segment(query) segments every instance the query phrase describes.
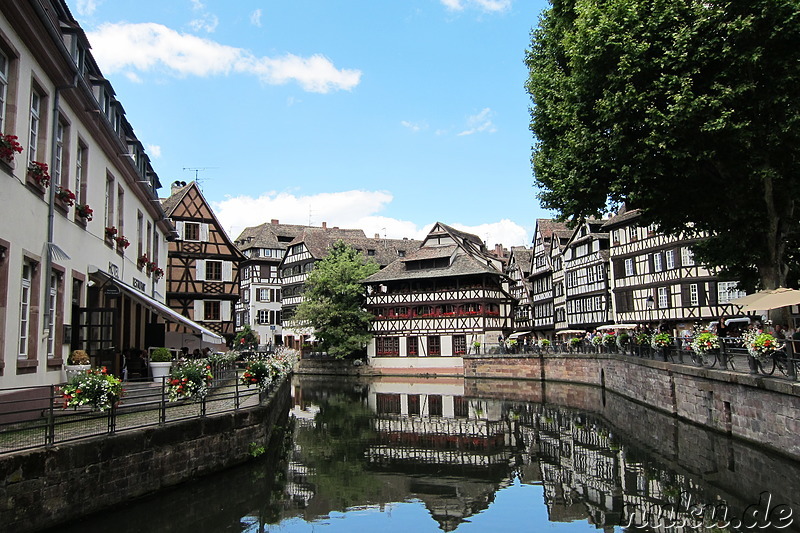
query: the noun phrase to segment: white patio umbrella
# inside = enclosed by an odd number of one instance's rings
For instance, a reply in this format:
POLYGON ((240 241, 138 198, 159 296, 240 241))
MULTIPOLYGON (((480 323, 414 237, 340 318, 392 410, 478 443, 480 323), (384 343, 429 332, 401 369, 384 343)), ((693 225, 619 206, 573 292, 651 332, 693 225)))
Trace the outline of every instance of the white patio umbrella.
POLYGON ((800 304, 800 291, 793 289, 782 287, 776 289, 764 290, 739 298, 730 301, 729 303, 740 306, 742 311, 755 310, 768 310, 800 304))

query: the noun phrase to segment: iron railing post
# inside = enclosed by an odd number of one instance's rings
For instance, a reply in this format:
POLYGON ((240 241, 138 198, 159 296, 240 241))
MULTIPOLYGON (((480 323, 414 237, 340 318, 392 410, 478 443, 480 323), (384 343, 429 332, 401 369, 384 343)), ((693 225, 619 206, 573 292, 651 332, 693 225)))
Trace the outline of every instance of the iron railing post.
POLYGON ((49 389, 50 391, 49 407, 48 412, 46 434, 45 439, 45 443, 47 447, 54 445, 55 435, 55 427, 54 429, 55 421, 54 413, 55 393, 55 385, 50 385, 49 389))
POLYGON ((108 421, 108 434, 112 436, 115 432, 116 422, 116 399, 115 397, 109 410, 108 421))
POLYGON ((161 389, 161 394, 159 414, 159 424, 162 425, 166 423, 166 378, 162 376, 161 381, 162 384, 161 389))
POLYGON ((235 384, 235 388, 234 409, 238 410, 240 406, 240 400, 239 385, 238 372, 235 379, 234 380, 235 384))

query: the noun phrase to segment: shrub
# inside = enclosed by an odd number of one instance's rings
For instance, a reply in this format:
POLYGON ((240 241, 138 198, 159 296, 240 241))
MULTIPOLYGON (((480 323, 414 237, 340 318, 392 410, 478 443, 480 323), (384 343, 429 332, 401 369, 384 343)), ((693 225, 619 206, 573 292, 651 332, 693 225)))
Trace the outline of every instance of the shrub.
POLYGON ((151 362, 171 362, 173 358, 171 353, 168 349, 163 347, 160 347, 153 350, 150 357, 151 362))
POLYGON ((86 365, 90 364, 90 360, 89 356, 87 352, 83 350, 74 350, 68 358, 67 364, 72 365, 86 365))

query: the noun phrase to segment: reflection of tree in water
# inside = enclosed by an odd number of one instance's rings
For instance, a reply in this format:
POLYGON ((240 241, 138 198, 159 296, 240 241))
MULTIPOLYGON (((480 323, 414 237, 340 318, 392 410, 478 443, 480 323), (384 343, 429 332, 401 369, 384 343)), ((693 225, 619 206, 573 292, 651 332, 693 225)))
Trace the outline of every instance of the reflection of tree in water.
POLYGON ((300 426, 296 434, 296 443, 299 447, 302 460, 309 468, 309 480, 314 486, 314 495, 309 512, 321 514, 334 510, 343 510, 353 506, 380 503, 383 483, 365 468, 364 454, 374 436, 370 421, 374 414, 361 402, 342 393, 337 393, 321 399, 318 404, 319 410, 311 424, 300 426))

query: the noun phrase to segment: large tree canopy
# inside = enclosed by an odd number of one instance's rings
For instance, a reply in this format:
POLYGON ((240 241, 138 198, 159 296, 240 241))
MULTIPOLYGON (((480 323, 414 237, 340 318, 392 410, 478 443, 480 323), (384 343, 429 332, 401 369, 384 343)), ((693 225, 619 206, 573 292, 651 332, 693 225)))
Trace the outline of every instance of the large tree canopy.
POLYGON ((305 282, 304 300, 298 307, 295 318, 306 322, 313 327, 315 336, 320 339, 322 349, 333 357, 344 357, 362 350, 370 339, 369 328, 372 317, 364 308, 365 299, 364 288, 359 282, 380 269, 374 261, 366 262, 362 254, 342 241, 337 241, 332 246, 327 256, 321 261, 317 263, 305 282))
POLYGON ((619 203, 641 209, 646 223, 654 222, 666 233, 710 234, 696 249, 699 259, 752 286, 758 282, 764 289, 796 282, 794 268, 800 225, 796 207, 800 192, 800 6, 797 0, 554 0, 532 35, 532 45, 526 57, 530 73, 527 88, 532 98, 533 168, 543 207, 556 209, 565 220, 600 214, 619 203))

